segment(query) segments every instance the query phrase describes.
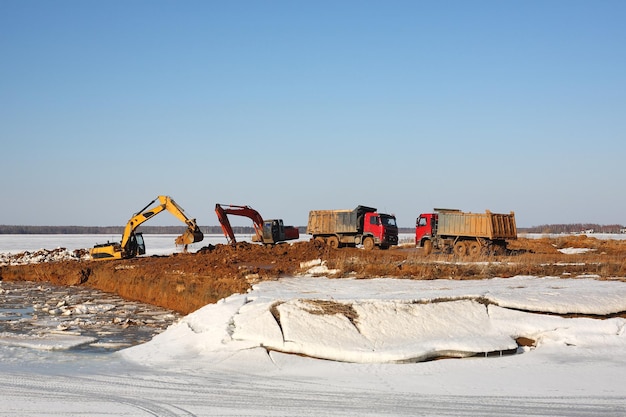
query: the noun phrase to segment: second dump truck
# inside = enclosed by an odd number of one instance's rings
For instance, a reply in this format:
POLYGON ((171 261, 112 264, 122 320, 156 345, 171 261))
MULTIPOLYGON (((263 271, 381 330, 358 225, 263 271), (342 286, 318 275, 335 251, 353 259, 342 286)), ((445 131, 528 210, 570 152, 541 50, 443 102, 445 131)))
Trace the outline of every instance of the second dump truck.
POLYGON ((517 239, 517 232, 514 213, 504 214, 493 213, 488 210, 484 213, 470 213, 452 209, 434 209, 434 213, 426 213, 420 214, 416 221, 415 241, 418 247, 422 247, 427 254, 433 250, 437 250, 447 253, 452 252, 459 256, 469 255, 474 256, 482 254, 497 254, 504 253, 507 248, 507 241, 517 239))
POLYGON ((395 216, 377 212, 376 208, 358 205, 354 210, 316 210, 310 211, 307 228, 307 232, 315 240, 323 242, 332 247, 337 248, 344 246, 354 246, 362 244, 364 249, 370 250, 377 246, 383 249, 387 249, 392 245, 398 245, 398 229, 395 216))

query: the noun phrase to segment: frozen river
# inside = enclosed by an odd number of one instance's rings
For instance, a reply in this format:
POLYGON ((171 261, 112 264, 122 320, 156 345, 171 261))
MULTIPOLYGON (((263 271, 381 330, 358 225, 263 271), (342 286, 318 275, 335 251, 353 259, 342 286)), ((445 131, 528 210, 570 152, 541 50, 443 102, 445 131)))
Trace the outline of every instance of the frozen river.
POLYGON ((113 294, 106 293, 87 287, 61 287, 39 282, 0 282, 0 344, 54 351, 73 349, 84 352, 113 351, 149 341, 155 335, 162 331, 179 318, 177 313, 147 304, 125 300, 113 294))
MULTIPOLYGON (((43 351, 69 351, 87 353, 114 351, 148 341, 180 317, 177 313, 151 305, 125 300, 117 296, 87 287, 60 287, 45 283, 22 282, 18 283, 0 282, 0 345, 33 348, 43 351)), ((77 249, 86 249, 97 243, 114 239, 110 236, 96 235, 0 235, 0 253, 14 254, 24 252, 36 253, 38 250, 64 248, 70 251, 77 249)), ((147 242, 151 247, 149 255, 172 253, 180 249, 174 245, 175 235, 147 235, 147 242)), ((219 236, 206 240, 217 242, 219 236)))
MULTIPOLYGON (((50 250, 58 248, 64 248, 71 251, 78 249, 91 249, 94 245, 109 242, 116 242, 121 240, 121 236, 117 235, 110 235, 90 234, 84 235, 80 234, 74 235, 4 235, 0 234, 0 253, 16 253, 26 251, 32 252, 41 249, 46 249, 50 250)), ((169 234, 164 235, 150 234, 145 234, 144 237, 146 244, 146 255, 163 255, 182 251, 182 247, 174 245, 174 240, 179 235, 169 234)), ((205 235, 204 240, 190 245, 188 250, 193 253, 202 247, 210 244, 227 243, 226 238, 222 235, 205 235)), ((251 241, 251 235, 238 235, 237 238, 243 240, 251 241)))

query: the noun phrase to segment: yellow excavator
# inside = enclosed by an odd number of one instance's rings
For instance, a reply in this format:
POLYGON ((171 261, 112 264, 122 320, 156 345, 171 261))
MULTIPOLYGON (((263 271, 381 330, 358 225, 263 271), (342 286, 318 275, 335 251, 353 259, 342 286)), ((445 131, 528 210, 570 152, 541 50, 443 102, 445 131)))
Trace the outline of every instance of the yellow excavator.
POLYGON ((164 210, 168 211, 187 225, 187 230, 175 239, 175 245, 184 245, 185 252, 188 244, 202 241, 204 236, 197 225, 195 219, 189 219, 184 213, 183 209, 169 196, 158 196, 130 219, 127 224, 124 231, 121 242, 101 244, 97 244, 90 251, 91 258, 94 260, 108 260, 133 258, 139 255, 145 254, 145 244, 141 233, 136 232, 137 227, 146 221, 164 210), (149 209, 158 199, 160 204, 154 207, 149 209))

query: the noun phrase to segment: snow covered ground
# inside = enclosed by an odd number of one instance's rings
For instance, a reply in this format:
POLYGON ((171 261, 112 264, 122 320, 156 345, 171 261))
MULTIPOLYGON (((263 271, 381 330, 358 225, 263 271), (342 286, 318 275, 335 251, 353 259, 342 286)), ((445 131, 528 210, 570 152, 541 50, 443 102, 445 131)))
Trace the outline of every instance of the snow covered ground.
MULTIPOLYGON (((565 279, 521 276, 477 281, 432 280, 420 281, 385 279, 358 280, 296 277, 257 284, 250 293, 235 295, 186 316, 147 343, 113 353, 84 355, 72 349, 53 351, 7 344, 0 346, 0 416, 120 416, 289 416, 480 415, 487 416, 526 415, 557 416, 626 415, 626 320, 619 317, 602 319, 598 316, 626 311, 626 282, 598 281, 588 278, 565 279), (517 347, 518 336, 536 340, 536 347, 517 347), (444 354, 466 358, 424 361, 444 354), (586 314, 565 318, 557 314, 586 314)), ((69 247, 56 236, 40 242, 42 248, 69 247)), ((0 252, 6 251, 6 243, 0 238, 0 252)))

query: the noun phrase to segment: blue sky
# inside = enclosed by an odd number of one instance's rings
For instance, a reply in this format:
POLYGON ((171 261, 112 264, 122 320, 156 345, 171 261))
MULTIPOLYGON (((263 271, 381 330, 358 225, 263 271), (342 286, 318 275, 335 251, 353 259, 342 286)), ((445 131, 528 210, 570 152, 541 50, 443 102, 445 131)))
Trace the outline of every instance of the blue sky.
MULTIPOLYGON (((626 137, 626 2, 622 1, 278 1, 66 1, 0 0, 0 136, 2 143, 0 225, 121 225, 159 194, 171 195, 200 225, 217 225, 214 203, 250 205, 267 218, 283 218, 287 224, 306 225, 308 210, 344 208, 365 204, 397 215, 399 226, 413 226, 417 215, 438 206, 473 211, 515 212, 519 227, 556 223, 626 224, 625 170, 626 137)), ((150 224, 179 224, 172 216, 161 215, 150 224)), ((233 219, 233 224, 248 225, 248 219, 233 219)))

